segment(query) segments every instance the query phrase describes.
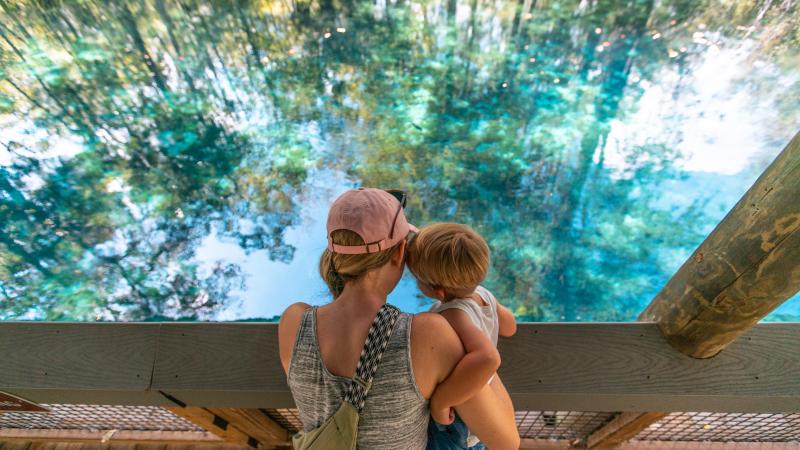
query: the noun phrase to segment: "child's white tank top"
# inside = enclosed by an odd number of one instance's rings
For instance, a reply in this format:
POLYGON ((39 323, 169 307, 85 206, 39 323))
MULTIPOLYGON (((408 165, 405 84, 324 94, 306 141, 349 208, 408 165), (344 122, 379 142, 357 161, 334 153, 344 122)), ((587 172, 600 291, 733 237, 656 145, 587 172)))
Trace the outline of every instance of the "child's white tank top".
POLYGON ((475 292, 488 304, 485 306, 479 306, 473 299, 467 298, 454 299, 447 302, 436 301, 429 311, 438 313, 447 309, 458 309, 464 311, 470 319, 492 342, 495 346, 497 345, 499 329, 499 321, 497 311, 497 302, 493 294, 482 286, 478 286, 475 292))

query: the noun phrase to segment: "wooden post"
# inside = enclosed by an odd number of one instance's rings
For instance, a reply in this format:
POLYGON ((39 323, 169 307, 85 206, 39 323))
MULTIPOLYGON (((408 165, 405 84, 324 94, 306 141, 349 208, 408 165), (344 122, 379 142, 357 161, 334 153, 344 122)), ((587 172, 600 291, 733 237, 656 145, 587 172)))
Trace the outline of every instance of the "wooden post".
POLYGON ((800 132, 794 138, 743 197, 685 263, 639 317, 639 320, 657 322, 662 333, 672 346, 685 354, 697 358, 708 358, 715 355, 771 311, 800 290, 800 132))

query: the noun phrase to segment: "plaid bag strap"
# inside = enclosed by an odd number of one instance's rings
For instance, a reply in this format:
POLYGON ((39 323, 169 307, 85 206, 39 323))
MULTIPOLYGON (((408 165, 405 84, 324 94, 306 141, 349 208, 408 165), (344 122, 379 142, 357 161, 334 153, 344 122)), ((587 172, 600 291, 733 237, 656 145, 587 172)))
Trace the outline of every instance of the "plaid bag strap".
POLYGON ((387 346, 395 324, 400 314, 399 309, 386 303, 378 312, 369 330, 356 370, 355 375, 347 389, 344 400, 356 407, 359 414, 363 407, 382 356, 387 346))

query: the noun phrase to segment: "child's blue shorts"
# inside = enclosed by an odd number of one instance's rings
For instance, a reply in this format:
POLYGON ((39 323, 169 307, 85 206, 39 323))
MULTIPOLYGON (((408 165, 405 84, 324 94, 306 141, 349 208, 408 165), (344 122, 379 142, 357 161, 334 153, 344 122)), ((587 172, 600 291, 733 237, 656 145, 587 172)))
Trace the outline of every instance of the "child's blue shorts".
POLYGON ((486 450, 482 442, 472 447, 467 447, 467 440, 470 434, 468 428, 456 413, 454 422, 449 425, 444 425, 436 423, 433 419, 430 420, 428 430, 428 441, 426 450, 486 450))

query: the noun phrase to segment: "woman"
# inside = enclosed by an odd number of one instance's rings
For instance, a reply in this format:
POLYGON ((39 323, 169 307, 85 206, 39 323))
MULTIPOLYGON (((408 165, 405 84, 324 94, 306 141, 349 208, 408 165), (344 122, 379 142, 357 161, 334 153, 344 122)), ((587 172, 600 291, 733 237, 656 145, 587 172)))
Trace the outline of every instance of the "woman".
MULTIPOLYGON (((313 308, 303 302, 292 305, 283 313, 279 326, 280 357, 305 430, 314 429, 336 411, 341 403, 344 391, 355 371, 370 325, 403 274, 407 237, 417 229, 407 222, 402 208, 403 203, 386 191, 361 188, 343 193, 331 207, 327 221, 328 245, 321 258, 320 272, 334 297, 333 303, 313 308)), ((444 318, 437 314, 423 313, 412 316, 403 313, 396 323, 376 373, 362 412, 358 430, 358 448, 374 450, 422 450, 426 447, 429 416, 428 401, 437 385, 447 377, 464 353, 460 340, 444 318)), ((492 450, 517 449, 520 443, 509 395, 498 380, 472 399, 457 408, 457 412, 473 432, 492 450)))

